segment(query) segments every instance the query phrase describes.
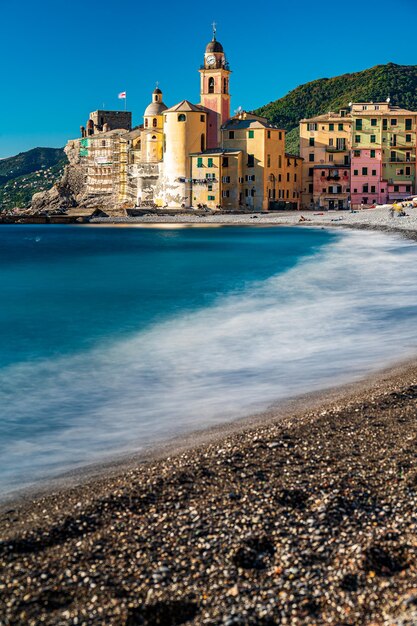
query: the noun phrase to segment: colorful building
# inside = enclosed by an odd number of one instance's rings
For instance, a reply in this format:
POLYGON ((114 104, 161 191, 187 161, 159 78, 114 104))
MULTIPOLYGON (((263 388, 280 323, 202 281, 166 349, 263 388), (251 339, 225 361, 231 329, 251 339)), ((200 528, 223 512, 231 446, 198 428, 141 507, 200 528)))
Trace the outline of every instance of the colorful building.
POLYGON ((285 131, 269 123, 268 119, 243 111, 230 118, 230 68, 222 46, 213 33, 213 40, 206 46, 203 63, 200 67, 200 104, 194 104, 186 99, 169 108, 164 102, 162 91, 157 87, 153 92, 151 101, 144 111, 143 124, 131 130, 131 113, 97 111, 91 114, 80 140, 80 161, 88 164, 86 171, 87 189, 100 200, 100 196, 121 205, 179 208, 204 206, 214 209, 234 210, 240 208, 263 211, 273 208, 298 207, 300 202, 302 158, 285 154, 285 131), (105 152, 98 154, 97 147, 109 143, 105 152))
POLYGON ((394 106, 389 101, 381 103, 351 103, 348 109, 342 109, 339 114, 331 113, 300 121, 300 153, 304 157, 303 172, 302 206, 306 208, 342 209, 350 207, 355 208, 376 204, 391 203, 416 193, 416 133, 417 113, 394 106))
POLYGON ((301 206, 305 208, 314 208, 337 209, 348 208, 350 199, 350 163, 352 119, 347 109, 343 109, 336 113, 329 113, 300 121, 300 154, 303 159, 303 179, 301 199, 301 206))
POLYGON ((352 179, 351 183, 352 199, 352 206, 365 205, 376 203, 392 203, 399 199, 403 199, 416 191, 416 127, 417 113, 393 106, 388 102, 382 103, 356 103, 351 105, 352 124, 352 179))

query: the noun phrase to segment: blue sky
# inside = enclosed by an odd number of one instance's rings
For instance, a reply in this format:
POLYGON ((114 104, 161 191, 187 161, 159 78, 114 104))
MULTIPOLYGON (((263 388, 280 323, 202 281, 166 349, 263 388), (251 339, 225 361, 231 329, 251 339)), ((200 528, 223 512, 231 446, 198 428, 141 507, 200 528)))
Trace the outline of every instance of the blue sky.
POLYGON ((239 106, 251 109, 281 97, 301 83, 316 79, 364 69, 382 63, 417 64, 417 48, 415 44, 417 0, 381 0, 377 3, 314 4, 308 0, 289 2, 266 0, 258 6, 246 0, 228 6, 223 14, 219 3, 175 2, 142 2, 127 0, 122 3, 103 1, 22 0, 3 2, 0 9, 0 159, 37 146, 62 147, 68 138, 79 136, 79 126, 87 120, 89 111, 99 108, 122 108, 123 102, 117 99, 117 93, 126 89, 128 109, 133 111, 134 124, 139 123, 156 81, 160 83, 166 105, 172 105, 185 98, 198 103, 199 79, 197 69, 202 61, 205 45, 211 38, 211 22, 217 21, 217 37, 224 47, 233 72, 231 81, 232 111, 239 106))

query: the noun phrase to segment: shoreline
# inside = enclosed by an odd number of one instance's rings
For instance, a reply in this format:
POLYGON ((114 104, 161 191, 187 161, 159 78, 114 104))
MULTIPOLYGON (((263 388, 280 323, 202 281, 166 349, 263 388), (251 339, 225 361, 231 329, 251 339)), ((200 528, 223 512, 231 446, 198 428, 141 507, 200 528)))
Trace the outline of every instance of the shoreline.
MULTIPOLYGON (((290 624, 403 625, 416 621, 417 551, 417 459, 414 444, 417 439, 417 364, 414 358, 345 385, 299 396, 260 414, 172 440, 152 451, 74 471, 0 504, 0 559, 5 567, 4 608, 5 624, 39 624, 77 624, 180 624, 290 624), (184 615, 184 621, 172 621, 173 614, 184 615), (35 575, 42 570, 46 578, 35 575)), ((417 231, 365 223, 361 225, 336 222, 330 226, 379 230, 417 239, 417 231)))
POLYGON ((334 402, 344 402, 352 395, 363 392, 384 381, 404 376, 417 365, 417 352, 415 357, 400 361, 369 373, 354 380, 289 397, 283 400, 278 400, 263 411, 245 416, 209 427, 204 427, 151 444, 147 449, 140 451, 121 452, 99 461, 66 470, 55 476, 44 478, 35 483, 0 496, 0 531, 1 529, 1 516, 10 508, 29 509, 34 502, 68 492, 82 490, 100 482, 119 478, 133 469, 164 461, 211 445, 219 445, 226 438, 272 424, 285 425, 289 428, 297 425, 301 414, 308 412, 317 412, 328 404, 334 402))
POLYGON ((172 614, 190 610, 190 624, 222 624, 239 615, 241 620, 229 624, 322 624, 377 625, 408 624, 397 616, 417 618, 414 595, 417 578, 417 477, 416 440, 417 364, 408 363, 364 381, 326 392, 306 407, 304 398, 283 418, 272 414, 270 418, 209 440, 111 475, 101 475, 78 486, 62 489, 3 510, 0 516, 0 561, 5 568, 2 575, 5 624, 73 624, 77 623, 98 624, 175 624, 172 614))

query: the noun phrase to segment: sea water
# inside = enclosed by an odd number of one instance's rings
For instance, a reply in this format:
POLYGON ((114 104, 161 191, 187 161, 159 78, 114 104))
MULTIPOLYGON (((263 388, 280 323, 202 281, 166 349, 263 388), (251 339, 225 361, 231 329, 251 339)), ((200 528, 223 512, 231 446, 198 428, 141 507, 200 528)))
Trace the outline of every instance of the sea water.
POLYGON ((110 458, 122 452, 141 451, 176 436, 251 414, 289 397, 354 380, 392 362, 415 355, 417 348, 417 244, 387 234, 293 227, 159 227, 47 226, 17 225, 0 229, 0 495, 74 468, 110 458))

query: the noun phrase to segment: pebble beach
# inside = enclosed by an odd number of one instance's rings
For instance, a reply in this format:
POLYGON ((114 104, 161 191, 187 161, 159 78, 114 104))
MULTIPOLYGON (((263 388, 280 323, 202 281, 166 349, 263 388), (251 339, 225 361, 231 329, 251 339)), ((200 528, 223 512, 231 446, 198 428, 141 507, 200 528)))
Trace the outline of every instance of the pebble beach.
MULTIPOLYGON (((0 625, 178 625, 258 625, 411 626, 417 624, 417 365, 413 362, 375 375, 365 381, 296 400, 256 418, 244 420, 169 447, 158 454, 80 476, 40 492, 30 492, 0 506, 0 625)), ((122 219, 123 223, 274 224, 375 229, 398 232, 414 240, 417 236, 417 209, 406 209, 408 215, 391 217, 386 207, 356 212, 298 212, 255 215, 165 216, 122 219)))

